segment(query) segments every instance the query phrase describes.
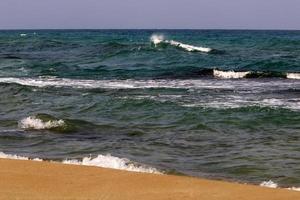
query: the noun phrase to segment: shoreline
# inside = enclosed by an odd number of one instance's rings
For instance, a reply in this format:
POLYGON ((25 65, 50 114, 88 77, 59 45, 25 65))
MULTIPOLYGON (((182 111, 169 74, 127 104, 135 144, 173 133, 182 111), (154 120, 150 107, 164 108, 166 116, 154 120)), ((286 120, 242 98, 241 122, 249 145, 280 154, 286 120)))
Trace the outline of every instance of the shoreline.
POLYGON ((248 200, 252 199, 259 200, 268 200, 266 199, 279 200, 284 199, 295 200, 300 199, 300 192, 283 189, 275 189, 243 184, 233 183, 181 176, 152 174, 146 173, 129 172, 127 171, 88 166, 68 165, 59 163, 30 161, 24 160, 0 159, 0 199, 100 199, 123 199, 141 199, 145 200, 158 199, 172 199, 176 200, 189 199, 214 200, 248 200))

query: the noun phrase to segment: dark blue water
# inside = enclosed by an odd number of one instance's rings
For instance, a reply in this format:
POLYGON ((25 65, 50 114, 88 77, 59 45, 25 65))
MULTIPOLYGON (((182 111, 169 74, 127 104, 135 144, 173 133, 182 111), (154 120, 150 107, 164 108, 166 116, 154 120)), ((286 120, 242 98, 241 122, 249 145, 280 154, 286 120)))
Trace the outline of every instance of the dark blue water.
POLYGON ((300 31, 233 31, 211 30, 67 30, 34 30, 30 31, 0 31, 0 151, 7 153, 54 160, 58 160, 110 154, 155 167, 168 173, 182 173, 188 175, 255 183, 271 179, 283 186, 300 186, 300 35, 300 31))

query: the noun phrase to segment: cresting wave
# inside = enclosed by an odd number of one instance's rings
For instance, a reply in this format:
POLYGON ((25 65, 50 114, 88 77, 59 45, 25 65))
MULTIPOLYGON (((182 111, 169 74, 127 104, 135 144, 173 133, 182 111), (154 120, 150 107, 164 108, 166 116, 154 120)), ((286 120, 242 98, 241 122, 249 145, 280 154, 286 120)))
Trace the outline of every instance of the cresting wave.
POLYGON ((203 52, 208 53, 212 51, 213 49, 205 47, 199 47, 191 45, 186 44, 172 40, 166 40, 163 35, 152 35, 150 39, 152 43, 156 46, 160 44, 168 44, 172 46, 178 47, 190 52, 203 52))
MULTIPOLYGON (((94 158, 90 157, 85 157, 81 160, 65 160, 61 162, 64 164, 80 165, 87 166, 93 166, 98 167, 115 169, 128 171, 145 173, 162 174, 164 173, 160 171, 155 168, 140 164, 130 161, 131 160, 125 158, 121 158, 109 155, 98 155, 98 156, 94 158)), ((0 152, 0 158, 8 159, 23 160, 43 161, 42 159, 38 158, 36 158, 32 159, 28 157, 15 155, 7 154, 0 152)), ((55 161, 50 161, 53 162, 55 161)))
POLYGON ((38 130, 49 129, 61 127, 65 126, 65 122, 62 120, 53 120, 45 121, 41 119, 36 117, 37 116, 29 116, 19 121, 19 126, 21 129, 30 130, 38 130))
POLYGON ((243 78, 247 76, 247 75, 251 73, 252 72, 242 72, 226 71, 222 71, 214 69, 213 72, 214 77, 221 78, 230 79, 243 78))
POLYGON ((81 160, 65 160, 61 163, 68 164, 80 165, 89 166, 96 166, 100 167, 116 169, 130 171, 134 172, 153 173, 158 174, 162 174, 162 172, 161 172, 155 168, 151 167, 147 167, 147 166, 135 163, 125 158, 121 158, 109 155, 98 155, 96 158, 86 157, 81 160))
POLYGON ((213 69, 213 76, 217 78, 227 79, 231 79, 250 78, 279 78, 296 79, 300 79, 300 73, 294 73, 274 72, 268 71, 270 72, 249 71, 241 72, 230 70, 232 71, 223 71, 215 69, 213 69))
POLYGON ((292 79, 299 79, 300 81, 300 73, 287 73, 287 78, 292 79))

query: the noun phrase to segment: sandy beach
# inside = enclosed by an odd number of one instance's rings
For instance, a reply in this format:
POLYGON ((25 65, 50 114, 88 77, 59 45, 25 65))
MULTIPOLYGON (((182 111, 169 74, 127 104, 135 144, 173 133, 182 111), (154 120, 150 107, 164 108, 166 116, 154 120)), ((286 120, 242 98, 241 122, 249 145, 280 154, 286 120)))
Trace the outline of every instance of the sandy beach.
POLYGON ((0 159, 0 199, 85 199, 127 200, 141 199, 146 200, 152 200, 168 199, 177 200, 190 199, 213 200, 294 200, 300 199, 300 192, 292 191, 284 189, 273 189, 256 186, 207 180, 180 176, 160 175, 138 173, 94 167, 68 165, 56 163, 0 159))

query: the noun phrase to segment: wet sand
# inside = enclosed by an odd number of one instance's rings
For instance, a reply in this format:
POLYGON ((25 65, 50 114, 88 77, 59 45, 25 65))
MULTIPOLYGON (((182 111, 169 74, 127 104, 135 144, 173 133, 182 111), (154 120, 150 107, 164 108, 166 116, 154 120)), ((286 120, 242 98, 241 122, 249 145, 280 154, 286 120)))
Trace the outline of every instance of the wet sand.
POLYGON ((300 200, 300 192, 292 191, 284 189, 273 189, 256 186, 200 179, 180 176, 160 175, 138 173, 94 167, 67 165, 56 163, 28 161, 0 159, 0 199, 10 200, 11 199, 70 199, 129 200, 182 200, 187 199, 191 200, 195 199, 200 200, 300 200))

